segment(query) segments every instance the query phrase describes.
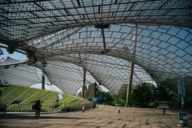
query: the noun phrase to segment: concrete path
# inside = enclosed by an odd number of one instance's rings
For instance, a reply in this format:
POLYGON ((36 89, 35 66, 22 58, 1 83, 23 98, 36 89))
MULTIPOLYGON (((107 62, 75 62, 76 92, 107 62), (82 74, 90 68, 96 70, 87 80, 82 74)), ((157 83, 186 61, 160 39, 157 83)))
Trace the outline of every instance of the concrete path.
MULTIPOLYGON (((22 113, 14 113, 0 114, 0 128, 77 128, 131 128, 177 128, 178 120, 178 114, 167 110, 165 115, 161 114, 164 112, 160 109, 150 109, 150 110, 146 108, 131 108, 121 107, 121 111, 119 115, 118 112, 117 107, 105 106, 98 106, 97 108, 92 110, 88 110, 84 113, 80 112, 58 113, 41 113, 41 117, 39 118, 34 117, 34 113, 28 113, 30 112, 22 113)), ((188 113, 188 117, 189 125, 185 128, 192 128, 192 115, 188 113)))

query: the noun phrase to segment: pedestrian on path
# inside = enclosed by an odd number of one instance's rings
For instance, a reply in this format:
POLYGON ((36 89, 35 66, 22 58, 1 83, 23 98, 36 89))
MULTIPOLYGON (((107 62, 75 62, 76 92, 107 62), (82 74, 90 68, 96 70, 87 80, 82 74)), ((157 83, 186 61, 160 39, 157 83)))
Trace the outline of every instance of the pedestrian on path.
POLYGON ((120 114, 120 107, 118 105, 118 114, 120 114))
POLYGON ((41 104, 41 102, 42 101, 38 100, 37 101, 35 104, 35 115, 36 117, 40 117, 41 104))
POLYGON ((82 107, 82 112, 84 113, 85 112, 84 103, 82 107))

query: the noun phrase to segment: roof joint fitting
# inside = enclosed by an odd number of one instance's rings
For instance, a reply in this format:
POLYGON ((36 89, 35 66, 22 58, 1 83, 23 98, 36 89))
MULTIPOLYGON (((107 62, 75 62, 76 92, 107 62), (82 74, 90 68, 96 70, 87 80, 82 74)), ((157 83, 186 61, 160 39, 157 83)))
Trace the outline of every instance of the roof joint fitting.
POLYGON ((95 28, 102 29, 109 28, 109 24, 99 24, 95 25, 95 28))

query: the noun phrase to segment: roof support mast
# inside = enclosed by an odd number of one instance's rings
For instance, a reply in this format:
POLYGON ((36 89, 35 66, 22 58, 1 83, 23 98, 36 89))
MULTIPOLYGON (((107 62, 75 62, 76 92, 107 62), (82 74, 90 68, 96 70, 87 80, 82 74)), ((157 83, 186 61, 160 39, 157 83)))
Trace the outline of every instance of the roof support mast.
POLYGON ((98 24, 100 25, 95 25, 95 28, 101 29, 103 41, 104 50, 103 53, 106 53, 107 52, 105 40, 104 30, 105 28, 109 28, 109 24, 98 24))
POLYGON ((44 69, 46 65, 46 62, 43 61, 41 64, 42 66, 42 89, 45 90, 45 80, 44 69))
POLYGON ((45 87, 45 79, 44 72, 44 68, 43 66, 42 75, 42 88, 44 91, 45 87))
POLYGON ((82 84, 82 98, 85 98, 85 89, 86 75, 86 70, 87 69, 83 68, 83 74, 82 79, 83 77, 82 84))
MULTIPOLYGON (((128 82, 127 90, 126 101, 126 105, 128 108, 128 103, 130 98, 130 94, 132 86, 132 82, 134 67, 134 63, 132 62, 131 61, 129 67, 128 82)), ((138 25, 136 24, 134 32, 134 38, 132 44, 131 55, 134 59, 135 55, 135 51, 137 39, 137 29, 138 25)))
POLYGON ((101 28, 102 32, 103 43, 104 49, 104 53, 106 53, 106 49, 105 38, 104 32, 104 28, 103 27, 101 28))

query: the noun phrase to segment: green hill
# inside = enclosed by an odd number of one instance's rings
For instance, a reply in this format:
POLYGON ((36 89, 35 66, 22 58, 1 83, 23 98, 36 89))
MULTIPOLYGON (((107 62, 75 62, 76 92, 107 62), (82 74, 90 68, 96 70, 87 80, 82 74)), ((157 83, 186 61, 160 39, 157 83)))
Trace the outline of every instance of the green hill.
POLYGON ((59 101, 57 100, 58 92, 54 92, 45 90, 31 88, 27 87, 11 85, 7 85, 9 86, 4 86, 0 87, 0 90, 2 90, 2 95, 0 100, 0 104, 5 104, 7 105, 7 109, 5 110, 10 111, 33 111, 32 109, 32 105, 38 100, 41 100, 42 104, 41 110, 44 111, 69 111, 80 110, 83 103, 84 105, 85 103, 86 108, 90 108, 92 103, 84 99, 80 98, 67 94, 62 94, 64 95, 62 100, 59 101))

